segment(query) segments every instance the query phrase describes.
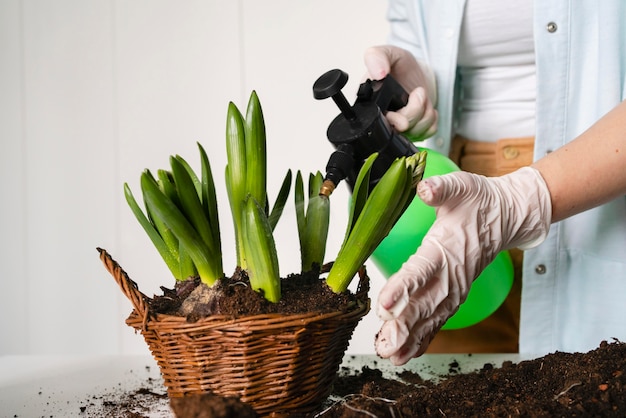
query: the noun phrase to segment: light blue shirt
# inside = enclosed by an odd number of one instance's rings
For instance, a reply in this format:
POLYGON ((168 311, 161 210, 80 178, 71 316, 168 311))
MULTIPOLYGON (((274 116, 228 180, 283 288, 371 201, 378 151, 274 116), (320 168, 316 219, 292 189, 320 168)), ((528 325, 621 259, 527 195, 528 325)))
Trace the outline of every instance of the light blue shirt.
MULTIPOLYGON (((549 235, 539 247, 525 252, 524 263, 520 334, 520 353, 532 355, 543 355, 554 351, 585 352, 597 347, 601 341, 615 338, 626 342, 626 196, 553 225, 549 235)), ((535 160, 575 138, 626 97, 626 3, 622 0, 534 0, 534 27, 537 85, 535 160)), ((434 71, 437 79, 439 120, 437 133, 425 145, 447 155, 454 132, 454 97, 459 85, 456 81, 458 44, 465 0, 390 0, 388 14, 391 30, 389 42, 413 52, 416 58, 429 64, 434 71)))

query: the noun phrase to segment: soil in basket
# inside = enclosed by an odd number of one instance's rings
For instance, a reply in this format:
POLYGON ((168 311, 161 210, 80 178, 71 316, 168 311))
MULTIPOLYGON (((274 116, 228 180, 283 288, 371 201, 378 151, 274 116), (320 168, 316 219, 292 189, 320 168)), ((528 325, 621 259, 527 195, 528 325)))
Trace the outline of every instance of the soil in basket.
MULTIPOLYGON (((330 312, 350 309, 357 301, 356 295, 350 291, 339 294, 334 293, 316 273, 294 274, 281 280, 281 300, 277 303, 268 302, 259 292, 254 291, 251 287, 246 273, 238 268, 232 277, 222 279, 210 288, 204 285, 197 279, 177 283, 173 289, 162 287, 163 295, 153 297, 149 309, 153 312, 185 316, 190 322, 209 315, 226 315, 236 317, 251 315, 279 313, 284 314, 293 314, 313 312, 330 312)), ((364 293, 369 289, 359 289, 364 293)))

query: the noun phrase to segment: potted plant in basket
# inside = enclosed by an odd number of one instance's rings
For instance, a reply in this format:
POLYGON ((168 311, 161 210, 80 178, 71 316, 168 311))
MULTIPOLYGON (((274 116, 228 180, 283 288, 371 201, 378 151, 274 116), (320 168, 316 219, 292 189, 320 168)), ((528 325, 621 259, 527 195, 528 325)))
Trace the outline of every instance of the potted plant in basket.
POLYGON ((160 368, 170 399, 209 392, 224 397, 237 397, 261 415, 306 412, 316 409, 328 395, 353 331, 359 321, 369 311, 368 284, 364 263, 400 217, 415 195, 415 187, 423 175, 426 152, 397 159, 373 190, 369 190, 369 173, 376 154, 366 160, 355 183, 344 241, 334 261, 324 264, 330 212, 329 193, 322 193, 324 181, 321 173, 309 174, 307 194, 301 172, 296 173, 294 199, 303 270, 281 279, 273 231, 285 207, 291 189, 292 173, 288 170, 274 204, 270 205, 266 188, 267 170, 265 126, 261 106, 256 93, 252 92, 244 117, 233 103, 229 103, 226 132, 227 160, 225 179, 234 227, 237 262, 233 276, 227 277, 223 271, 220 233, 215 185, 209 159, 199 143, 201 174, 197 174, 180 155, 170 157, 170 169, 158 170, 155 177, 148 169, 141 174, 141 190, 145 209, 140 207, 127 184, 123 185, 127 202, 176 279, 174 289, 163 288, 163 296, 147 297, 103 248, 99 248, 100 258, 135 307, 126 323, 141 332, 160 368), (359 277, 359 288, 354 293, 347 289, 355 277, 359 277), (304 307, 306 295, 318 305, 312 309, 304 307), (321 304, 322 299, 331 301, 328 308, 321 304), (251 300, 252 308, 242 307, 251 300))

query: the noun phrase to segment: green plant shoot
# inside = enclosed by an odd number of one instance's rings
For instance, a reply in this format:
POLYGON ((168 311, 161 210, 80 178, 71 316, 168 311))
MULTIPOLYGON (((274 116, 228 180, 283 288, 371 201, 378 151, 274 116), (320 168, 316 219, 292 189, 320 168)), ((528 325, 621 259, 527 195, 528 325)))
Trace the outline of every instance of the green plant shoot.
POLYGON ((411 156, 399 158, 395 160, 373 190, 366 192, 362 189, 367 187, 371 165, 377 155, 373 154, 363 166, 355 183, 355 190, 357 194, 354 198, 350 210, 350 220, 344 241, 326 280, 328 285, 333 291, 340 293, 347 290, 350 283, 360 268, 390 231, 409 205, 415 196, 417 183, 422 179, 426 161, 426 151, 421 151, 411 156))
POLYGON ((319 172, 309 175, 308 201, 305 205, 304 183, 300 171, 298 171, 296 176, 295 189, 295 200, 296 216, 301 253, 301 267, 303 272, 316 270, 318 273, 323 264, 326 248, 330 217, 330 202, 328 196, 320 195, 319 191, 323 182, 323 175, 319 172))

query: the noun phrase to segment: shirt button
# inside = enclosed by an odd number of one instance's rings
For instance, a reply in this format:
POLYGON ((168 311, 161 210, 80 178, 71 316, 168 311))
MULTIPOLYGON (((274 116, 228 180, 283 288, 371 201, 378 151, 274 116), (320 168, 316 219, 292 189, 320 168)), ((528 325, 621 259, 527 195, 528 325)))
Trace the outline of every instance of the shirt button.
POLYGON ((546 27, 546 28, 549 33, 553 33, 557 31, 557 24, 554 22, 549 22, 546 27))
POLYGON ((542 264, 540 264, 535 267, 535 272, 538 274, 545 274, 546 272, 546 266, 542 264))
POLYGON ((438 148, 442 148, 444 144, 444 140, 443 137, 439 136, 435 138, 435 144, 438 148))

